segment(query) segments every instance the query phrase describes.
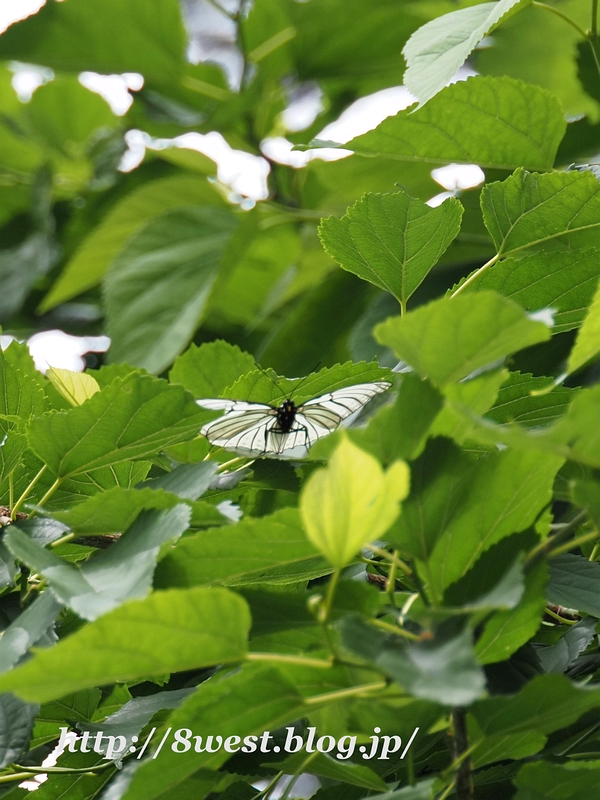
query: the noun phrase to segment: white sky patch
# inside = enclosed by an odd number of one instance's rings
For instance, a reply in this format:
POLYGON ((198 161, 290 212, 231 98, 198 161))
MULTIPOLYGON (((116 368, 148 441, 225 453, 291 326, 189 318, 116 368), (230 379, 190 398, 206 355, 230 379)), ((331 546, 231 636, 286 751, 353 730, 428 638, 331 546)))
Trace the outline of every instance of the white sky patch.
POLYGON ((307 151, 293 151, 293 144, 281 135, 280 137, 267 137, 261 144, 261 151, 271 160, 295 168, 301 168, 306 166, 310 161, 315 160, 335 161, 352 155, 351 151, 343 149, 327 148, 318 149, 307 151))
POLYGON ((133 98, 129 90, 138 91, 143 87, 144 79, 140 73, 131 73, 104 75, 92 72, 84 72, 79 75, 79 82, 86 88, 100 95, 110 106, 115 115, 122 116, 128 111, 133 102, 133 98))
POLYGON ((483 183, 485 179, 485 175, 479 166, 472 164, 453 164, 442 167, 433 169, 431 173, 432 178, 445 189, 451 192, 473 188, 483 183))
POLYGON ((281 120, 286 130, 293 132, 301 131, 312 125, 316 118, 322 111, 324 107, 323 100, 323 94, 317 83, 307 82, 292 90, 289 104, 285 110, 281 113, 281 120))
POLYGON ((426 205, 435 208, 439 206, 447 199, 454 196, 454 192, 449 191, 445 191, 438 194, 426 201, 426 205))
POLYGON ((108 336, 86 337, 79 337, 70 335, 59 330, 51 330, 37 333, 30 338, 27 343, 36 367, 40 372, 45 373, 49 367, 54 367, 78 371, 83 371, 85 367, 84 355, 89 352, 104 352, 110 347, 110 340, 108 336))
POLYGON ((547 327, 552 328, 555 324, 555 315, 558 311, 558 308, 548 307, 528 314, 528 316, 531 320, 544 323, 547 327))
POLYGON ((318 134, 316 138, 336 142, 343 144, 355 137, 374 129, 386 118, 396 114, 414 103, 416 99, 405 86, 398 86, 382 90, 375 93, 359 99, 343 112, 337 120, 329 124, 318 134))
POLYGON ((45 4, 45 0, 1 0, 0 5, 0 34, 14 22, 27 17, 35 13, 45 4))

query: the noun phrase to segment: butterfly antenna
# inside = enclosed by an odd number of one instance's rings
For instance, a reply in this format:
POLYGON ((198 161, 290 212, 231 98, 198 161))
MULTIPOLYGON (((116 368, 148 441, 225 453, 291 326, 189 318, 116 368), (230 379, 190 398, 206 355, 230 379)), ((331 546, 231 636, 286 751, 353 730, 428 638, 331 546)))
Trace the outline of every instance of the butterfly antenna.
POLYGON ((274 385, 279 391, 282 397, 285 395, 278 383, 273 379, 271 375, 255 361, 254 363, 258 370, 262 372, 274 385))
POLYGON ((302 386, 315 371, 319 366, 319 365, 323 362, 319 361, 300 382, 293 390, 294 393, 297 393, 302 386))

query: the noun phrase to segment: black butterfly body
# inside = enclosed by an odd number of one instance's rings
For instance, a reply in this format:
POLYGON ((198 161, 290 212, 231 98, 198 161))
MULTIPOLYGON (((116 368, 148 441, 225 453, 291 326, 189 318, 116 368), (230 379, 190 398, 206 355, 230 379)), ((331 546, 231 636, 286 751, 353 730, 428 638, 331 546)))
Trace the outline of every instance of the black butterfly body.
POLYGON ((370 383, 358 384, 331 392, 298 405, 289 397, 278 406, 242 401, 214 399, 196 400, 200 406, 214 410, 225 410, 223 416, 204 425, 201 431, 212 444, 246 456, 301 457, 314 442, 334 431, 341 422, 357 412, 376 395, 390 388, 391 384, 385 380, 370 383))

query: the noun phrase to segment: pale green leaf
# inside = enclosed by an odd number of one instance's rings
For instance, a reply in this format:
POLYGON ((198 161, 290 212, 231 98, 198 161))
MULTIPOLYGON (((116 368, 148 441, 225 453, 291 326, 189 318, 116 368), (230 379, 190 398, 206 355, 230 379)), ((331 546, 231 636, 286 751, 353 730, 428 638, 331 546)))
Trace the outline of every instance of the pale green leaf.
POLYGON ((465 8, 437 17, 420 28, 412 35, 404 47, 403 52, 407 62, 404 83, 423 105, 447 85, 475 47, 502 19, 512 9, 519 5, 525 5, 530 0, 499 0, 499 2, 482 3, 469 8, 465 8))
POLYGON ((516 303, 492 292, 479 292, 455 297, 438 299, 401 317, 391 318, 375 328, 376 339, 389 347, 402 359, 435 384, 442 385, 463 379, 478 369, 491 365, 510 354, 533 344, 550 339, 550 332, 543 323, 532 321, 516 303))

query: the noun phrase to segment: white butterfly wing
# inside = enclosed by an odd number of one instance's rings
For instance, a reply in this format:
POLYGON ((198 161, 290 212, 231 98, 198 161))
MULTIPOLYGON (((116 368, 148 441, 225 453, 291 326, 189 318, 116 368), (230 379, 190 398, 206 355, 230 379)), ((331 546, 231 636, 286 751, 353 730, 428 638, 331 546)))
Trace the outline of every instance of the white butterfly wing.
POLYGON ((303 456, 314 442, 335 430, 342 421, 358 411, 377 394, 390 388, 392 383, 386 381, 358 384, 328 393, 305 403, 297 409, 291 430, 286 433, 277 432, 277 409, 265 404, 217 399, 196 400, 202 407, 226 412, 223 416, 204 425, 200 432, 214 445, 247 456, 272 456, 286 458, 298 458, 303 456))
POLYGON ((376 395, 385 391, 390 388, 392 384, 386 381, 379 381, 370 383, 358 384, 337 390, 304 403, 300 408, 301 413, 309 420, 322 428, 326 429, 326 433, 330 433, 337 428, 341 421, 358 411, 376 395))

